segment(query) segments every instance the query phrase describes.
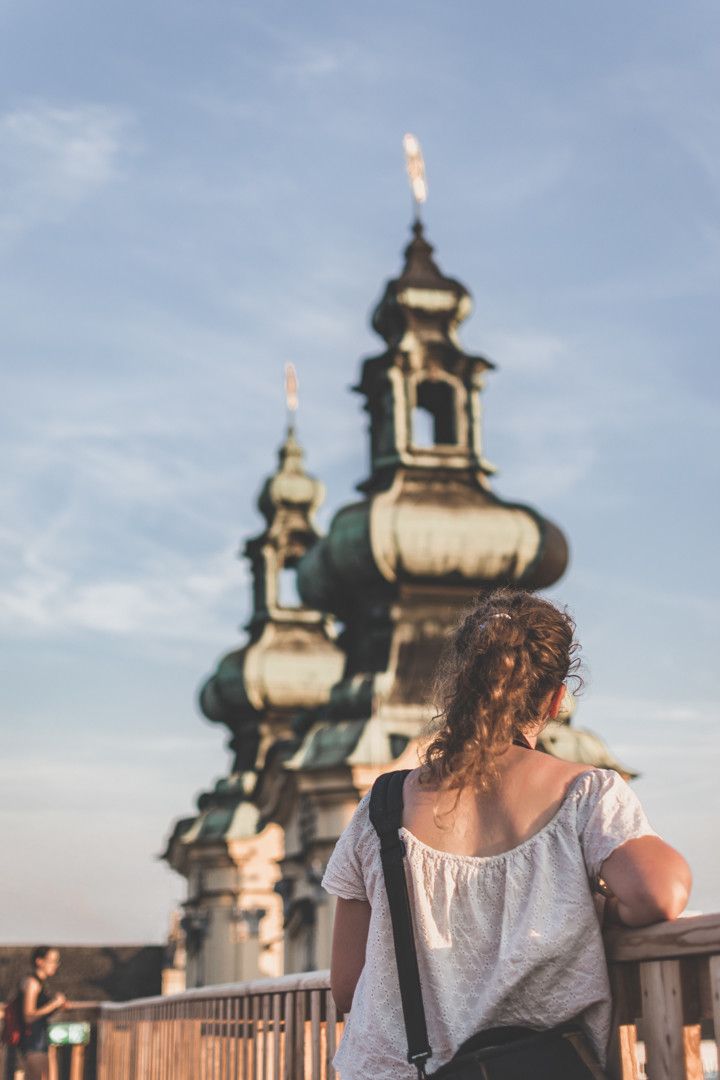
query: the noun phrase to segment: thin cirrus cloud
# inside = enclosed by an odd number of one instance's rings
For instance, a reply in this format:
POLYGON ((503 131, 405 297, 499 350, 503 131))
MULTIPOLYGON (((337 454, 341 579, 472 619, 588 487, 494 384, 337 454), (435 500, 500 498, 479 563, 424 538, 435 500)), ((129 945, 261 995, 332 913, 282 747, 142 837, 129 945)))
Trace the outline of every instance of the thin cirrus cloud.
POLYGON ((718 64, 717 51, 698 50, 692 65, 680 68, 676 65, 648 64, 638 65, 619 71, 609 84, 609 94, 618 108, 649 116, 656 122, 673 142, 709 180, 716 184, 720 176, 720 133, 717 122, 717 111, 714 106, 716 73, 718 64))
POLYGON ((45 222, 61 220, 80 203, 117 176, 130 118, 124 111, 97 105, 63 106, 35 101, 0 115, 0 182, 4 192, 3 207, 0 213, 0 234, 8 238, 45 222))
POLYGON ((221 641, 228 637, 228 619, 221 603, 222 598, 241 592, 247 574, 233 557, 234 550, 227 548, 200 559, 158 558, 155 564, 138 569, 130 580, 79 580, 63 568, 30 552, 26 553, 25 566, 0 592, 0 631, 18 637, 66 635, 90 630, 127 637, 138 635, 144 640, 221 641))
POLYGON ((483 347, 491 358, 501 358, 502 366, 523 372, 549 372, 556 369, 561 360, 566 357, 571 347, 570 343, 558 335, 549 334, 545 331, 523 330, 489 330, 483 332, 483 347))

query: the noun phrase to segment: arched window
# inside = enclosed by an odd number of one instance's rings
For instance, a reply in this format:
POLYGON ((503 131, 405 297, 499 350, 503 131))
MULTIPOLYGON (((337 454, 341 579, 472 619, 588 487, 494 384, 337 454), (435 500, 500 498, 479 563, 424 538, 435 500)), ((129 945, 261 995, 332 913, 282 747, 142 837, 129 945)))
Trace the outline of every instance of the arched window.
POLYGON ((412 442, 415 447, 424 448, 440 445, 456 445, 458 440, 457 427, 456 393, 454 388, 448 381, 425 379, 416 386, 416 406, 413 410, 412 421, 412 442))

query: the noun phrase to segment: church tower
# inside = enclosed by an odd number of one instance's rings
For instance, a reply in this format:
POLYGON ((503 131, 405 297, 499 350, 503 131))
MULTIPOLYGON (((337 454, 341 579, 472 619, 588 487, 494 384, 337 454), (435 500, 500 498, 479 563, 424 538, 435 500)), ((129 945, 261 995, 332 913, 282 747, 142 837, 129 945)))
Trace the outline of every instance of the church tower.
POLYGON ((377 774, 393 766, 399 756, 415 762, 417 739, 432 714, 431 680, 448 632, 476 593, 503 584, 535 589, 550 586, 562 575, 568 560, 567 544, 559 528, 530 506, 502 501, 491 489, 493 467, 483 455, 481 394, 486 375, 495 367, 487 358, 464 351, 457 330, 472 308, 467 288, 441 272, 419 221, 415 222, 401 275, 388 283, 371 320, 386 349, 363 362, 358 390, 369 417, 370 473, 360 487, 362 498, 338 510, 328 535, 312 546, 298 564, 299 590, 307 606, 334 614, 344 628, 340 640, 347 659, 343 677, 331 690, 329 702, 310 718, 296 752, 285 763, 285 853, 279 887, 284 897, 286 971, 328 965, 333 902, 317 887, 334 842, 377 774))
POLYGON ((295 746, 294 719, 305 710, 313 710, 327 701, 330 688, 343 674, 343 654, 335 642, 329 617, 302 604, 288 580, 299 559, 318 538, 314 515, 324 496, 323 486, 305 471, 301 447, 292 422, 279 452, 278 469, 264 482, 257 504, 267 523, 262 533, 246 542, 244 553, 252 568, 253 604, 246 646, 227 654, 199 692, 200 707, 207 718, 229 728, 234 759, 231 773, 198 799, 198 814, 175 824, 164 858, 189 881, 182 923, 187 943, 187 987, 239 981, 283 972, 283 910, 277 886, 284 849, 283 829, 258 807, 258 776, 264 778, 264 799, 277 814, 270 780, 295 746))
MULTIPOLYGON (((246 645, 224 657, 199 694, 203 713, 232 731, 233 771, 198 801, 199 815, 176 824, 165 858, 189 881, 184 923, 188 937, 189 985, 328 967, 334 902, 319 886, 324 869, 337 838, 378 773, 400 765, 416 765, 422 732, 432 715, 432 677, 448 634, 473 596, 501 585, 539 590, 555 584, 567 567, 568 547, 562 531, 532 506, 503 500, 492 488, 493 468, 483 453, 482 389, 494 363, 464 349, 457 332, 473 306, 466 287, 440 270, 419 220, 415 221, 400 275, 387 283, 371 321, 385 348, 364 361, 357 387, 369 419, 369 477, 359 485, 360 497, 337 511, 327 536, 319 537, 313 515, 323 496, 321 485, 306 473, 293 425, 280 450, 278 470, 265 482, 258 503, 267 527, 244 547, 253 574, 253 611, 246 645), (299 596, 286 592, 287 575, 296 580, 299 596)), ((629 777, 594 734, 572 727, 570 700, 562 716, 542 734, 541 748, 559 757, 616 769, 629 777)))

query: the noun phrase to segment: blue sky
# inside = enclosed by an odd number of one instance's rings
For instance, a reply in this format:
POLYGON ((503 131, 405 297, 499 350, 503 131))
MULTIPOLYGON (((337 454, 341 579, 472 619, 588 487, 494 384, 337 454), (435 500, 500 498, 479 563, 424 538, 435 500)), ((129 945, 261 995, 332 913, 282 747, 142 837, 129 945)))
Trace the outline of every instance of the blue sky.
POLYGON ((499 363, 484 395, 486 455, 499 466, 496 492, 532 503, 564 528, 573 547, 570 569, 551 594, 575 611, 587 660, 588 686, 576 717, 643 774, 636 787, 656 827, 690 857, 697 879, 691 907, 720 910, 718 765, 718 369, 720 12, 711 2, 606 4, 601 11, 572 3, 330 3, 146 2, 49 4, 46 0, 0 0, 0 245, 2 373, 0 576, 3 752, 0 762, 0 823, 7 866, 0 904, 5 941, 159 941, 184 883, 156 859, 171 824, 227 766, 224 732, 199 718, 194 693, 220 653, 237 643, 249 609, 246 568, 235 557, 241 539, 261 526, 253 501, 283 433, 282 365, 291 358, 301 374, 300 433, 311 469, 327 483, 324 526, 368 469, 365 423, 352 385, 362 357, 379 348, 367 320, 386 278, 398 271, 411 213, 400 148, 404 131, 416 131, 426 154, 430 192, 425 221, 441 267, 471 288, 476 304, 462 341, 499 363))

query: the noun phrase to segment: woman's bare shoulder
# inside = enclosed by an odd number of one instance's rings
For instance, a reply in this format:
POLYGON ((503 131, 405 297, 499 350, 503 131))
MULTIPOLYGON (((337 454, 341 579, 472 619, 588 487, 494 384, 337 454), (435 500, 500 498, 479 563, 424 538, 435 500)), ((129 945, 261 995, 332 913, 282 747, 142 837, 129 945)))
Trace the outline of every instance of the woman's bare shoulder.
POLYGON ((563 791, 567 790, 576 778, 589 772, 595 771, 595 767, 591 765, 564 760, 545 753, 540 752, 535 755, 532 764, 533 771, 546 782, 551 783, 563 791))

